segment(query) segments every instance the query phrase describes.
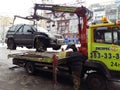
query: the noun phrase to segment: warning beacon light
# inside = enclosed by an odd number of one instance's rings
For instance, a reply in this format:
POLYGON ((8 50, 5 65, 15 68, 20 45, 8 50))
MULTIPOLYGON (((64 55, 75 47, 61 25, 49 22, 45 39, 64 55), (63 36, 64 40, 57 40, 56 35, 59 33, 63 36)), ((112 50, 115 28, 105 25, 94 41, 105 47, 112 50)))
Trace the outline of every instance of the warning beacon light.
POLYGON ((108 21, 106 17, 102 17, 101 20, 103 23, 108 23, 108 21))

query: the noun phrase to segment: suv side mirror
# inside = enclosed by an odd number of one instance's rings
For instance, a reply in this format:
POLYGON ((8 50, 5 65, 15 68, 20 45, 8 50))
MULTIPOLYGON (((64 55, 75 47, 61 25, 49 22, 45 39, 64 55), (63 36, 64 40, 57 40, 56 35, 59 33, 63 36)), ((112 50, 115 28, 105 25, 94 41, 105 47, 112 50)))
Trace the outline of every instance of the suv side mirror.
POLYGON ((27 32, 31 32, 33 35, 33 30, 29 29, 28 28, 27 32))
POLYGON ((55 24, 53 24, 52 27, 55 27, 55 24))
POLYGON ((27 32, 34 32, 32 30, 28 29, 27 32))

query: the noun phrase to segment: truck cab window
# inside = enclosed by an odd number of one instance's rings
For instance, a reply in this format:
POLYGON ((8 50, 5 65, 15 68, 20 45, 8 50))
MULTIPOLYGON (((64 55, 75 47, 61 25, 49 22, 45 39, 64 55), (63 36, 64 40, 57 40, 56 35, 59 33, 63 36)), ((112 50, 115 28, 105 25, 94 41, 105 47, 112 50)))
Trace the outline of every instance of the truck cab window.
POLYGON ((107 44, 112 43, 112 30, 110 28, 106 27, 98 27, 100 28, 96 28, 94 31, 94 37, 95 35, 94 40, 94 42, 99 43, 109 43, 107 44))
POLYGON ((105 43, 107 43, 111 44, 112 42, 112 32, 106 32, 104 33, 105 37, 105 43))
POLYGON ((119 43, 118 40, 118 33, 117 32, 113 32, 113 40, 114 44, 118 44, 119 43))
POLYGON ((101 33, 99 33, 98 36, 99 38, 95 41, 103 43, 104 41, 104 35, 101 33))
POLYGON ((99 43, 103 43, 104 41, 104 33, 101 31, 97 30, 96 32, 95 30, 95 42, 99 43))
MULTIPOLYGON (((97 29, 94 31, 94 36, 95 36, 94 42, 96 42, 96 43, 116 44, 117 45, 119 44, 118 35, 119 35, 118 32, 116 31, 116 29, 112 28, 111 29, 108 28, 108 29, 98 29, 98 30, 97 29)), ((118 30, 118 29, 117 29, 118 30)))

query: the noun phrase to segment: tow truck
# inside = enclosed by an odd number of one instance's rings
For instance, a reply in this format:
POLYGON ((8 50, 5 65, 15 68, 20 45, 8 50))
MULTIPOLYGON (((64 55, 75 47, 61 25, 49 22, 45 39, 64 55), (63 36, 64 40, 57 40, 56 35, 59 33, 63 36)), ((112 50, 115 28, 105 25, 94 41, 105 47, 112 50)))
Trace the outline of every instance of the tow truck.
MULTIPOLYGON (((87 22, 91 19, 93 14, 90 10, 85 7, 81 6, 82 7, 64 6, 48 4, 35 4, 34 9, 34 15, 32 16, 36 17, 37 15, 37 10, 48 10, 52 11, 55 16, 56 11, 57 12, 63 12, 63 14, 68 13, 73 13, 77 15, 78 19, 78 27, 79 41, 81 45, 79 49, 79 52, 82 53, 83 56, 80 57, 86 57, 84 67, 83 65, 82 75, 83 77, 87 76, 86 79, 88 87, 92 90, 106 90, 106 89, 108 85, 108 80, 118 80, 120 75, 120 45, 120 24, 118 23, 110 23, 104 18, 102 23, 88 26, 87 22)), ((67 65, 66 60, 57 59, 55 55, 52 56, 50 53, 50 57, 47 52, 44 52, 44 54, 42 54, 35 52, 30 53, 26 52, 27 53, 14 54, 10 54, 9 57, 13 58, 13 64, 25 67, 27 72, 30 74, 33 74, 36 70, 37 69, 41 69, 46 66, 47 66, 47 69, 46 70, 56 71, 57 70, 53 67, 57 66, 58 72, 62 71, 69 72, 69 68, 67 65)))

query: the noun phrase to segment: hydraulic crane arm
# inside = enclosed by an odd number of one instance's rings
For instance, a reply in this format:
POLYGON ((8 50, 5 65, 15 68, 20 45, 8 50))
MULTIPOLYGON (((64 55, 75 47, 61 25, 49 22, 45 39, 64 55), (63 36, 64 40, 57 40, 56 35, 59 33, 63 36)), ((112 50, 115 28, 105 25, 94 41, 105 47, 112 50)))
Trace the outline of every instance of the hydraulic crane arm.
POLYGON ((36 19, 38 21, 42 19, 47 20, 53 22, 55 22, 49 18, 38 15, 33 15, 24 17, 22 16, 15 15, 14 18, 13 23, 13 25, 17 17, 18 18, 29 20, 35 22, 36 19))
POLYGON ((35 4, 34 9, 34 15, 36 15, 36 11, 39 10, 51 10, 53 12, 60 12, 73 13, 77 14, 79 17, 83 17, 87 15, 87 14, 91 15, 87 18, 90 18, 92 16, 92 12, 86 8, 82 6, 80 7, 64 6, 57 5, 49 4, 35 4))
POLYGON ((92 12, 85 7, 82 6, 80 7, 64 6, 57 5, 47 4, 35 4, 34 9, 34 16, 38 15, 37 14, 37 10, 48 10, 52 11, 55 16, 56 11, 57 12, 69 13, 73 13, 77 15, 78 17, 78 25, 79 39, 81 45, 80 49, 80 53, 81 52, 85 55, 87 56, 87 49, 88 51, 87 46, 87 29, 88 25, 87 24, 88 20, 92 18, 93 14, 92 12))

